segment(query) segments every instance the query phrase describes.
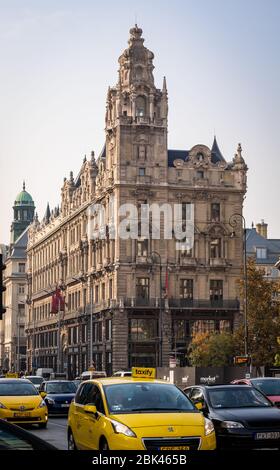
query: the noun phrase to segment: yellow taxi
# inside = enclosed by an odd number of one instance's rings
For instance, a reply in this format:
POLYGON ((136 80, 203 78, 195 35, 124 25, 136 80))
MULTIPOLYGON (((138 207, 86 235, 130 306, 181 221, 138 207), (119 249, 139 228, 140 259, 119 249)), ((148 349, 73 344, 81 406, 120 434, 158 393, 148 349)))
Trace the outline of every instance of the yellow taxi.
POLYGON ((68 417, 68 450, 152 450, 156 451, 165 450, 214 450, 216 446, 216 439, 213 424, 198 411, 184 393, 176 386, 165 381, 152 378, 155 373, 155 369, 139 368, 133 368, 132 377, 114 378, 103 378, 82 382, 70 407, 68 417))
POLYGON ((33 384, 28 380, 23 379, 1 378, 0 381, 0 418, 10 422, 19 424, 22 423, 38 424, 42 428, 46 428, 48 419, 48 412, 46 404, 33 384))

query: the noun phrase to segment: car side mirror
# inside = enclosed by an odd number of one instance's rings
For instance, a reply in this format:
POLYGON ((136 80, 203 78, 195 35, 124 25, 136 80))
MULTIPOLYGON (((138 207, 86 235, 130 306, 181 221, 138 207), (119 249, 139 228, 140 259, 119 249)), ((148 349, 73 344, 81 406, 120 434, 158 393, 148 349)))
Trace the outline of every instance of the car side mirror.
POLYGON ((87 413, 96 415, 97 413, 97 409, 95 405, 94 405, 89 404, 84 406, 84 412, 87 413))
POLYGON ((47 396, 47 393, 43 391, 41 391, 40 394, 43 399, 47 396))
POLYGON ((204 406, 202 402, 197 402, 196 401, 195 406, 199 411, 202 411, 204 408, 204 406))

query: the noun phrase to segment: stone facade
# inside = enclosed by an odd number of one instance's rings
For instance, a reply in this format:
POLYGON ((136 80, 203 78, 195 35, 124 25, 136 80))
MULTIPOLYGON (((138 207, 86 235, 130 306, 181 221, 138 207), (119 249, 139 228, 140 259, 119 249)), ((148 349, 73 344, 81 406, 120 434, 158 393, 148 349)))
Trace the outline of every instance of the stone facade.
POLYGON ((51 296, 56 286, 60 286, 65 295, 66 309, 60 320, 60 338, 62 363, 69 376, 74 376, 87 368, 93 360, 97 369, 106 369, 108 373, 135 365, 168 365, 169 358, 174 352, 186 362, 186 349, 192 333, 196 331, 232 329, 239 320, 240 314, 236 282, 242 270, 242 226, 238 227, 233 238, 228 220, 235 213, 242 213, 244 196, 246 191, 246 168, 240 144, 232 161, 228 163, 222 155, 215 139, 211 149, 204 145, 197 145, 189 150, 168 150, 167 138, 168 120, 168 95, 165 78, 161 90, 155 87, 153 73, 153 53, 143 46, 142 29, 136 26, 130 30, 128 47, 119 58, 119 75, 117 85, 108 89, 105 122, 106 143, 98 159, 92 154, 90 160, 85 159, 78 175, 64 180, 61 195, 61 206, 51 213, 41 222, 35 220, 29 231, 28 255, 29 309, 27 330, 29 368, 44 367, 57 367, 58 316, 51 314, 51 296), (171 239, 165 239, 163 222, 161 218, 159 239, 140 236, 136 240, 129 237, 131 227, 128 223, 126 239, 109 235, 118 223, 115 216, 122 204, 132 204, 139 209, 142 204, 169 204, 173 211, 176 204, 183 204, 187 209, 194 204, 194 244, 192 248, 179 244, 173 233, 171 239), (100 204, 104 210, 100 219, 88 211, 92 204, 100 204), (99 229, 98 236, 91 238, 88 229, 91 224, 99 229))
POLYGON ((27 281, 26 274, 26 265, 27 257, 26 252, 28 237, 28 227, 34 218, 35 205, 31 196, 25 189, 25 182, 21 191, 16 197, 13 208, 13 220, 11 226, 11 244, 4 249, 6 270, 4 272, 4 283, 6 290, 4 293, 4 300, 6 311, 0 323, 0 368, 5 370, 22 371, 26 369, 26 338, 25 334, 26 306, 27 281))

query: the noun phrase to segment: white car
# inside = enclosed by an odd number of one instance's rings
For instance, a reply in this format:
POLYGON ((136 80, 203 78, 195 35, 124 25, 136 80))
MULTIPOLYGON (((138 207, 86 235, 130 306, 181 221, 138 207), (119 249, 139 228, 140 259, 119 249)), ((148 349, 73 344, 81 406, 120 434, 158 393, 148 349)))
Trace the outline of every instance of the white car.
POLYGON ((34 384, 35 387, 38 391, 39 389, 41 384, 44 380, 45 379, 41 376, 35 376, 31 375, 29 376, 23 376, 22 379, 27 379, 34 384))
POLYGON ((113 376, 114 377, 130 377, 132 376, 132 372, 130 371, 118 371, 114 373, 113 376))

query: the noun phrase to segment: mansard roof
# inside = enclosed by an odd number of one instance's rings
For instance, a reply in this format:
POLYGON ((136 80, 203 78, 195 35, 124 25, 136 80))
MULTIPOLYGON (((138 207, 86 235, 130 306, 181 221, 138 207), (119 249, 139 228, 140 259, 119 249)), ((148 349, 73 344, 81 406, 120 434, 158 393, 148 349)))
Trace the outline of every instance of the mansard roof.
MULTIPOLYGON (((176 159, 180 159, 184 161, 187 161, 189 156, 189 150, 179 150, 169 149, 168 152, 168 167, 173 167, 173 163, 176 159)), ((220 162, 226 162, 226 161, 221 152, 217 143, 216 137, 215 135, 211 151, 211 160, 213 164, 220 162)))
POLYGON ((266 258, 258 258, 258 264, 269 264, 274 265, 278 261, 280 252, 280 239, 268 239, 259 234, 256 230, 256 228, 252 228, 250 229, 246 229, 246 251, 248 257, 256 255, 256 248, 266 248, 266 258))
POLYGON ((12 244, 10 253, 8 257, 8 258, 25 259, 26 257, 26 252, 28 240, 28 231, 29 227, 27 227, 17 239, 14 244, 12 244))

